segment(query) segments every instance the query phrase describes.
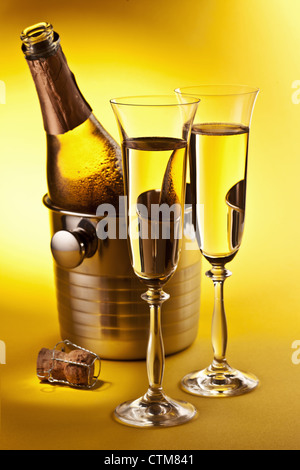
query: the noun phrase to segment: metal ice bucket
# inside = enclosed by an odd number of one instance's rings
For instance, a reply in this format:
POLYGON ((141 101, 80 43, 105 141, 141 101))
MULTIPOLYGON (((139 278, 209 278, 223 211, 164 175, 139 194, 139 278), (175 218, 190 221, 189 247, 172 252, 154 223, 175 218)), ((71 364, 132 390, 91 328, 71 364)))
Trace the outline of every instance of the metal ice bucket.
MULTIPOLYGON (((126 239, 112 239, 100 240, 97 236, 97 225, 100 219, 96 216, 69 212, 54 206, 46 194, 43 199, 44 205, 49 209, 51 228, 51 248, 53 256, 57 303, 61 336, 63 340, 67 339, 98 354, 102 359, 117 360, 131 360, 144 359, 146 354, 149 326, 149 307, 141 298, 141 294, 145 292, 145 287, 135 275, 131 266, 126 239)), ((170 294, 170 299, 164 303, 162 310, 162 322, 165 351, 167 355, 183 350, 192 344, 197 335, 200 305, 200 252, 196 245, 189 239, 189 229, 192 220, 191 207, 185 210, 185 231, 180 262, 176 272, 164 289, 170 294)))

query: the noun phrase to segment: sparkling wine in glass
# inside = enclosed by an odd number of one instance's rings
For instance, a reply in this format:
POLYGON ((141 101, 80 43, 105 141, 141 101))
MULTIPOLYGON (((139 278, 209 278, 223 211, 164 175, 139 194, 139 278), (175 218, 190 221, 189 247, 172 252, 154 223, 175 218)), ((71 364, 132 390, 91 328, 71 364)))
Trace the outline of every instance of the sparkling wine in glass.
POLYGON ((132 266, 137 276, 145 285, 147 290, 141 297, 150 305, 150 328, 147 355, 147 367, 149 388, 143 397, 120 404, 115 411, 115 417, 121 423, 138 427, 171 426, 182 424, 194 418, 197 412, 191 404, 171 399, 164 393, 162 386, 165 360, 161 324, 161 305, 170 297, 163 289, 176 270, 179 260, 181 248, 185 193, 187 150, 192 123, 200 100, 193 98, 182 101, 174 96, 148 96, 113 99, 111 103, 120 130, 123 161, 125 194, 127 202, 128 245, 132 266))
POLYGON ((189 96, 197 97, 202 101, 192 127, 190 153, 191 182, 196 210, 196 229, 198 242, 201 252, 211 265, 211 269, 206 274, 214 282, 215 300, 212 324, 212 341, 214 356, 212 364, 206 369, 188 374, 182 381, 183 389, 195 395, 214 397, 221 397, 239 395, 250 391, 257 387, 259 381, 252 374, 244 373, 230 367, 226 359, 227 339, 227 325, 224 304, 224 281, 232 274, 224 266, 236 256, 240 247, 244 230, 249 132, 251 118, 257 95, 259 90, 248 86, 220 85, 208 85, 177 89, 176 93, 184 100, 189 96))

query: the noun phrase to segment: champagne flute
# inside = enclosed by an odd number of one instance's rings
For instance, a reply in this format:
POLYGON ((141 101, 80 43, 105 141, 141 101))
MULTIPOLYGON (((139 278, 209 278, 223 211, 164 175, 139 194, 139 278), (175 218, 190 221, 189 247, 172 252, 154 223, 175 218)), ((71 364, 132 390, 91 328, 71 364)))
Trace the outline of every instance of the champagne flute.
POLYGON ((189 403, 173 400, 166 396, 162 387, 165 360, 161 324, 161 306, 170 296, 162 290, 176 270, 180 256, 185 195, 187 148, 190 136, 191 126, 200 100, 193 98, 181 102, 175 94, 171 96, 146 96, 121 98, 111 100, 111 104, 116 117, 121 138, 124 174, 125 195, 127 199, 127 219, 128 231, 127 235, 131 262, 135 273, 146 286, 147 290, 141 297, 150 305, 150 329, 147 356, 147 367, 149 387, 145 395, 137 399, 123 403, 115 409, 115 418, 121 423, 137 427, 174 426, 190 421, 196 414, 195 408, 189 403))
POLYGON ((182 381, 182 388, 191 394, 209 397, 222 397, 240 395, 256 388, 259 380, 251 374, 241 372, 230 367, 226 359, 227 337, 227 325, 224 304, 224 281, 232 274, 224 266, 236 256, 240 247, 244 228, 249 133, 250 123, 255 102, 259 90, 246 86, 222 85, 204 85, 199 86, 179 88, 174 91, 184 100, 193 95, 202 100, 192 128, 190 150, 191 182, 196 210, 196 229, 198 244, 203 255, 211 265, 211 269, 205 274, 213 280, 215 295, 212 328, 212 343, 214 354, 213 363, 206 369, 189 373, 182 381))

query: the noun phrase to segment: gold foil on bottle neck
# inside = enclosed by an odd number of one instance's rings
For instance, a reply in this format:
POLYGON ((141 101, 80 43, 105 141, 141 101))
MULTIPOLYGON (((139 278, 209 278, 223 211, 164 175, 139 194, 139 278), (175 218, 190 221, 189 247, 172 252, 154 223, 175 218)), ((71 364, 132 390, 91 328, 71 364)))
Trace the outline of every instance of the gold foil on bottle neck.
POLYGON ((71 130, 78 126, 88 119, 92 111, 91 108, 82 95, 78 87, 74 76, 69 68, 65 57, 60 45, 55 54, 42 58, 27 60, 37 91, 39 97, 45 130, 48 134, 53 135, 62 134, 71 130))

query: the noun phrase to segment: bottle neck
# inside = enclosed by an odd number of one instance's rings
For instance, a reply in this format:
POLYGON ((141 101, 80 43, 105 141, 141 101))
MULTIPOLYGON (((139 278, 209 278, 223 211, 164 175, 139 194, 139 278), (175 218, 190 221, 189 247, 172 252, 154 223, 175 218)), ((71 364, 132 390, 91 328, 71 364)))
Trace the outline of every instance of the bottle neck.
POLYGON ((22 48, 35 84, 39 99, 43 118, 45 131, 51 135, 63 134, 73 129, 81 124, 88 119, 92 112, 91 108, 82 95, 78 87, 74 76, 70 70, 60 45, 60 39, 57 33, 54 32, 52 26, 47 23, 40 23, 24 30, 21 37, 23 43, 22 48))
POLYGON ((21 34, 22 46, 22 50, 27 60, 32 60, 40 58, 44 58, 55 53, 59 47, 60 41, 59 35, 53 31, 52 25, 44 22, 45 23, 39 23, 33 26, 26 28, 21 34))

